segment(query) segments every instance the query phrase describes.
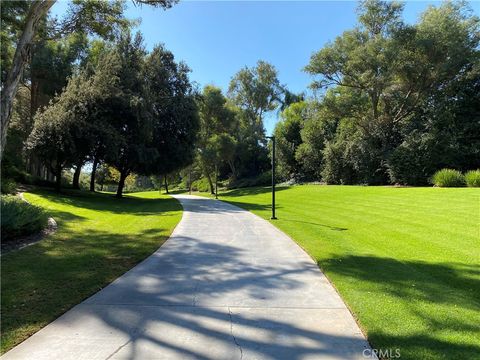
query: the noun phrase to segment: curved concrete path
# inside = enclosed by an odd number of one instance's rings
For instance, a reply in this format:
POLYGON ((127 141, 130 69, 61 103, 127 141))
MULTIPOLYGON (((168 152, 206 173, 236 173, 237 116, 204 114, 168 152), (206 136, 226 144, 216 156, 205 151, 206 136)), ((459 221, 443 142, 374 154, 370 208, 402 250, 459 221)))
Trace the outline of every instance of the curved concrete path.
POLYGON ((365 359, 362 352, 368 348, 368 344, 341 299, 313 261, 288 237, 268 222, 244 210, 223 202, 193 196, 177 195, 184 208, 183 218, 168 241, 154 254, 105 288, 74 308, 4 355, 2 359, 75 359, 289 359, 365 359))

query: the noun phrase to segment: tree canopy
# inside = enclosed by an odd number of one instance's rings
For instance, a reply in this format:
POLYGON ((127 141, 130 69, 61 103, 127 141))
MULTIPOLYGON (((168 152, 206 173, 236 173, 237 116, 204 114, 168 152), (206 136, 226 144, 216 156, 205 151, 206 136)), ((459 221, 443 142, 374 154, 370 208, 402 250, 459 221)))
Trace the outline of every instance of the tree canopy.
MULTIPOLYGON (((25 172, 61 183, 62 171, 75 169, 72 186, 77 187, 82 166, 91 168, 90 190, 95 191, 96 170, 115 169, 118 173, 118 196, 122 195, 125 180, 137 177, 138 183, 182 178, 184 184, 191 174, 213 192, 213 173, 229 186, 263 184, 270 170, 269 151, 264 123, 266 117, 279 116, 273 133, 277 140, 279 181, 319 181, 338 184, 392 184, 425 185, 436 170, 447 167, 463 171, 480 168, 480 50, 480 21, 465 3, 446 2, 426 9, 415 24, 406 23, 402 16, 404 4, 393 1, 368 0, 358 3, 358 24, 314 52, 304 70, 311 75, 313 92, 292 92, 280 83, 278 71, 273 64, 260 60, 253 67, 244 67, 234 74, 226 91, 209 84, 200 90, 189 79, 189 68, 161 44, 147 51, 141 34, 131 35, 132 22, 124 17, 125 2, 121 1, 98 2, 73 0, 65 17, 55 19, 47 15, 51 2, 38 0, 31 2, 8 2, 2 8, 2 74, 2 131, 12 140, 2 153, 2 171, 10 176, 25 172)), ((136 6, 147 4, 167 9, 174 4, 173 0, 151 1, 135 1, 136 6)))

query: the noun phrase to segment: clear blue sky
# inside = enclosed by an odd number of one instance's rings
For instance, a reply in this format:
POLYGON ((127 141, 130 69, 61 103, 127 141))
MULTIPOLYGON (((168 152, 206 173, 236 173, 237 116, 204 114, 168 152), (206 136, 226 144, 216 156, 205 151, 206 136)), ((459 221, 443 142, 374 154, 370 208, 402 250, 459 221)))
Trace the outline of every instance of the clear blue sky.
MULTIPOLYGON (((146 45, 149 49, 158 43, 164 43, 168 49, 172 51, 177 59, 185 61, 192 70, 191 79, 201 85, 214 84, 226 90, 232 75, 244 66, 253 66, 260 59, 270 62, 278 69, 280 81, 292 91, 297 92, 305 91, 311 81, 310 77, 302 71, 314 51, 318 50, 345 30, 350 29, 356 24, 356 1, 308 1, 302 2, 282 1, 182 1, 169 10, 154 9, 148 6, 136 7, 129 3, 126 17, 142 19, 138 28, 144 35, 146 45)), ((412 23, 416 21, 420 13, 430 4, 439 4, 439 2, 409 1, 405 5, 404 17, 406 21, 412 23)), ((273 114, 265 120, 266 132, 270 133, 277 118, 273 114)), ((66 7, 66 2, 59 2, 52 11, 57 14, 61 14, 66 7)), ((476 13, 480 15, 480 1, 470 3, 476 13)))

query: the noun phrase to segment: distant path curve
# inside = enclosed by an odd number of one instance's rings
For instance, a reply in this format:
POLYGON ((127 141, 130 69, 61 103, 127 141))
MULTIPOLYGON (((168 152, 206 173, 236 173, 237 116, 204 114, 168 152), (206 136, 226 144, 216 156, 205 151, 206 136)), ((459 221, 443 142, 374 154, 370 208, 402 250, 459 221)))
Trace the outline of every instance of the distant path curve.
POLYGON ((1 359, 90 359, 365 359, 370 354, 368 344, 347 308, 332 286, 307 254, 288 237, 268 222, 242 209, 220 201, 185 195, 175 195, 184 208, 183 217, 170 238, 158 251, 108 286, 74 308, 4 355, 1 359))

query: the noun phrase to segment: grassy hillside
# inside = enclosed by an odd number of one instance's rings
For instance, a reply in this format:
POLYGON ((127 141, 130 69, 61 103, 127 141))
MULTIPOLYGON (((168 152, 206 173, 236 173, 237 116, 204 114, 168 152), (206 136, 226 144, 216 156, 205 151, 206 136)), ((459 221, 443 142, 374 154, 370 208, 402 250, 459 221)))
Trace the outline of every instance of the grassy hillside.
MULTIPOLYGON (((410 188, 306 185, 277 189, 277 218, 273 223, 289 235, 313 257, 333 283, 357 318, 375 348, 400 350, 402 359, 480 359, 480 243, 480 190, 464 188, 410 188)), ((251 211, 264 218, 270 218, 270 188, 249 188, 222 193, 220 198, 251 211)))
POLYGON ((2 256, 1 267, 2 338, 1 347, 3 353, 32 334, 81 301, 99 290, 156 250, 168 237, 181 217, 181 206, 175 199, 159 196, 157 192, 134 193, 118 200, 107 194, 91 194, 83 192, 72 192, 67 195, 59 195, 53 192, 42 191, 24 194, 27 200, 46 209, 59 225, 56 233, 29 247, 2 256))

